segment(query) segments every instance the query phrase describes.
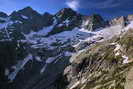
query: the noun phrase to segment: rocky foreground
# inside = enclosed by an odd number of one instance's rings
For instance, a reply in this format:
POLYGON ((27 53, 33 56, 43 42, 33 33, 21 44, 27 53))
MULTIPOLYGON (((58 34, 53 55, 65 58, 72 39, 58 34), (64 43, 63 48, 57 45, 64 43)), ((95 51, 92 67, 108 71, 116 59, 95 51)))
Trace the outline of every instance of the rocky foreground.
POLYGON ((84 51, 79 54, 74 56, 72 59, 72 65, 71 65, 65 69, 64 74, 65 77, 66 75, 66 79, 68 82, 68 88, 66 89, 132 89, 133 87, 132 85, 133 81, 132 73, 133 73, 132 68, 133 70, 133 59, 132 61, 133 53, 132 55, 133 47, 133 39, 132 41, 133 35, 133 29, 128 29, 130 30, 123 34, 122 35, 122 36, 115 37, 107 41, 101 42, 93 45, 84 51), (70 88, 69 86, 70 84, 70 88))

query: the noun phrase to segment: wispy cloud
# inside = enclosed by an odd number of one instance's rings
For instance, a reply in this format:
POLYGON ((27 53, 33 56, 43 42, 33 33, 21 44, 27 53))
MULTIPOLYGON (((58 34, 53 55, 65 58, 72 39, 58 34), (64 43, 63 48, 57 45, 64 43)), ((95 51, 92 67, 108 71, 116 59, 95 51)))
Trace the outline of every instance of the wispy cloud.
POLYGON ((87 8, 92 9, 90 8, 98 9, 111 8, 116 7, 121 5, 119 4, 121 4, 119 0, 115 1, 117 0, 67 0, 66 3, 67 6, 75 10, 79 10, 77 9, 82 8, 80 9, 84 8, 89 9, 87 8))
MULTIPOLYGON (((117 2, 115 0, 102 0, 100 2, 93 2, 98 0, 90 0, 90 1, 86 2, 87 0, 82 0, 82 1, 80 0, 81 1, 81 4, 83 2, 84 4, 83 5, 82 8, 95 8, 95 9, 102 9, 103 8, 104 9, 104 8, 113 8, 113 7, 116 7, 120 5, 120 3, 117 2), (85 1, 85 3, 83 1, 85 1)), ((82 5, 82 4, 81 5, 82 5)))
POLYGON ((72 8, 72 9, 77 11, 79 7, 79 1, 77 0, 73 0, 71 1, 67 1, 66 4, 68 7, 72 8))

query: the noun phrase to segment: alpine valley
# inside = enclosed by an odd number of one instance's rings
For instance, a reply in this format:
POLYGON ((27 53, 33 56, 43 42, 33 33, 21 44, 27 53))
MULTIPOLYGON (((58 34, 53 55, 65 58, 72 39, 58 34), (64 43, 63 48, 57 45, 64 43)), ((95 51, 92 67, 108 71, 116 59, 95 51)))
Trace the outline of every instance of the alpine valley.
POLYGON ((105 20, 101 16, 97 14, 93 14, 89 16, 83 15, 69 8, 62 9, 54 15, 47 12, 43 14, 41 14, 34 10, 30 7, 27 7, 21 10, 15 11, 9 15, 5 14, 7 13, 0 12, 0 89, 133 89, 133 15, 123 16, 117 17, 113 19, 109 20, 105 20))

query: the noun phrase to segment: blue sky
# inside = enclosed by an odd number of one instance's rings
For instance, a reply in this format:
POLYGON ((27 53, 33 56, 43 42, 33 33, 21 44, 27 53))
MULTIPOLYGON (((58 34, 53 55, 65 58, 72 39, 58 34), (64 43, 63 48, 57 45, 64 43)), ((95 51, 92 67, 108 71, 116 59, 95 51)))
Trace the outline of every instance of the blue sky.
POLYGON ((122 15, 133 14, 133 0, 0 0, 1 5, 0 6, 0 11, 6 12, 6 13, 10 14, 12 11, 21 9, 27 6, 31 6, 34 9, 41 13, 48 12, 52 13, 53 14, 60 10, 61 9, 67 7, 69 7, 83 14, 89 15, 90 14, 94 13, 98 13, 108 18, 108 16, 118 16, 122 15))

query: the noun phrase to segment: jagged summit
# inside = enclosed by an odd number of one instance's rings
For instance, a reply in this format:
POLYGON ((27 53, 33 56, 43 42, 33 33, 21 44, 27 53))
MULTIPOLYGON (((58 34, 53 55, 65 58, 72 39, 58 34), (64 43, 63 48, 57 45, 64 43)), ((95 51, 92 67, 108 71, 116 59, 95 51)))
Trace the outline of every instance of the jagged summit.
POLYGON ((23 16, 21 15, 26 16, 30 18, 35 17, 39 16, 38 17, 42 15, 40 14, 36 11, 34 10, 30 7, 27 7, 21 10, 15 11, 9 16, 13 17, 18 16, 23 16))
POLYGON ((65 8, 63 9, 62 9, 54 15, 56 16, 60 19, 63 20, 68 19, 72 19, 73 17, 78 15, 79 14, 70 8, 65 8))
POLYGON ((31 9, 33 8, 29 6, 27 7, 26 7, 20 10, 14 12, 22 13, 29 12, 27 13, 34 12, 38 12, 33 9, 31 9))
POLYGON ((28 6, 22 9, 23 10, 33 11, 32 7, 28 6))
POLYGON ((133 30, 125 34, 129 29, 129 28, 133 28, 132 15, 126 17, 127 25, 122 28, 121 21, 124 22, 123 17, 115 20, 116 24, 112 24, 108 25, 105 21, 100 15, 96 14, 89 16, 85 16, 78 13, 69 8, 65 8, 53 15, 48 13, 40 14, 34 10, 30 6, 25 8, 14 12, 9 16, 4 15, 3 12, 1 15, 4 17, 0 17, 0 56, 0 88, 3 89, 120 89, 124 89, 125 77, 125 73, 128 69, 126 68, 133 67, 127 62, 132 62, 133 40, 133 30))
POLYGON ((91 31, 93 31, 101 27, 105 27, 107 25, 103 18, 99 15, 98 14, 94 14, 90 16, 85 16, 83 20, 83 26, 87 29, 91 31))
POLYGON ((57 11, 56 15, 65 14, 63 15, 68 14, 76 14, 78 12, 76 12, 70 8, 65 8, 61 9, 58 13, 57 11))
MULTIPOLYGON (((85 28, 85 29, 90 31, 94 31, 100 28, 104 28, 104 27, 108 26, 108 24, 112 25, 119 24, 125 23, 128 24, 128 21, 133 20, 132 19, 132 15, 129 16, 125 18, 117 18, 113 20, 106 22, 104 20, 101 15, 95 14, 88 16, 80 15, 82 14, 78 13, 70 8, 64 8, 60 10, 60 11, 53 15, 47 12, 43 14, 41 14, 36 11, 30 7, 25 7, 25 8, 21 10, 15 11, 9 16, 6 15, 1 13, 1 15, 6 17, 10 17, 10 21, 12 21, 11 28, 15 28, 17 30, 21 32, 23 32, 27 34, 31 32, 31 31, 35 31, 36 32, 41 30, 46 27, 51 26, 51 30, 49 31, 47 36, 49 36, 60 33, 65 31, 69 31, 72 30, 77 27, 81 27, 85 28), (128 19, 130 20, 127 21, 127 19, 128 19)), ((1 19, 2 24, 6 19, 1 19)))
POLYGON ((38 12, 30 7, 27 7, 23 9, 18 11, 19 12, 22 14, 26 15, 26 16, 30 15, 28 16, 36 15, 40 15, 38 12))

